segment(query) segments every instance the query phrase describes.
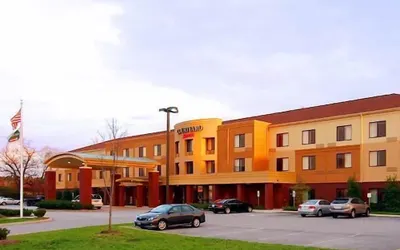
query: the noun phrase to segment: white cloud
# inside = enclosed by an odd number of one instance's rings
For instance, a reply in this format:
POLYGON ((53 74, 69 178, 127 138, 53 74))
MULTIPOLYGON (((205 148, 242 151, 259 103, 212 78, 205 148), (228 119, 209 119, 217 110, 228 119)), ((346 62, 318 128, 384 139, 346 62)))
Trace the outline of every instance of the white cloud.
POLYGON ((0 1, 0 8, 0 86, 4 93, 0 99, 0 136, 6 136, 10 117, 17 111, 20 98, 24 98, 25 136, 39 144, 50 143, 55 147, 79 146, 88 143, 96 130, 102 127, 104 119, 108 117, 116 117, 128 126, 129 132, 150 132, 154 129, 163 129, 164 116, 158 113, 158 108, 167 105, 178 105, 182 112, 174 120, 179 121, 192 118, 213 116, 220 117, 232 117, 240 115, 228 107, 214 100, 208 100, 198 96, 194 96, 177 89, 160 87, 145 80, 131 77, 134 73, 115 71, 102 53, 113 46, 122 46, 119 35, 124 31, 117 28, 114 23, 114 18, 124 14, 123 9, 116 4, 85 0, 74 1, 70 0, 60 1, 42 0, 40 1, 0 1), (133 120, 132 117, 146 115, 147 119, 141 122, 133 120))

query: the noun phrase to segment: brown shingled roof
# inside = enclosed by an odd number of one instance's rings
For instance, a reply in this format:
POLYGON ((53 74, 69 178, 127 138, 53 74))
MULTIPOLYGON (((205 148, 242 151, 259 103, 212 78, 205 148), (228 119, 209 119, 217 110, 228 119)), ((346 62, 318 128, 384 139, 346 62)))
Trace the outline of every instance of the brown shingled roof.
MULTIPOLYGON (((374 111, 400 107, 400 94, 392 94, 382 95, 334 103, 317 106, 286 111, 249 117, 224 121, 223 124, 229 124, 237 122, 252 120, 258 120, 268 122, 274 124, 279 124, 309 120, 337 116, 374 111)), ((106 142, 100 143, 72 150, 71 152, 99 149, 103 147, 106 142)), ((165 130, 157 132, 131 136, 120 138, 121 140, 132 139, 140 137, 160 135, 165 134, 165 130)))
POLYGON ((222 124, 228 124, 236 122, 252 120, 258 120, 268 122, 274 124, 279 124, 309 120, 337 116, 353 114, 400 107, 400 94, 389 94, 385 95, 371 97, 346 101, 305 108, 298 109, 274 113, 255 116, 225 121, 222 124))

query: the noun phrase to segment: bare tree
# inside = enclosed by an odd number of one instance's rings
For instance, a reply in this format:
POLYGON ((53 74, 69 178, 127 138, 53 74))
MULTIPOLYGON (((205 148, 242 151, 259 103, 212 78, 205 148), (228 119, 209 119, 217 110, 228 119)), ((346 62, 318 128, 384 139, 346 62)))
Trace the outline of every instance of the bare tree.
POLYGON ((118 122, 115 118, 106 121, 106 128, 104 132, 98 131, 98 137, 94 139, 97 143, 106 142, 110 146, 111 154, 113 158, 113 162, 111 168, 107 169, 104 168, 100 170, 103 172, 109 171, 111 179, 110 182, 110 188, 107 187, 107 180, 103 176, 104 184, 104 189, 106 194, 109 198, 110 203, 109 210, 108 228, 108 232, 112 232, 112 208, 114 200, 113 197, 114 197, 115 187, 114 189, 118 157, 118 152, 120 152, 120 142, 118 139, 125 137, 127 135, 127 131, 122 129, 118 122))

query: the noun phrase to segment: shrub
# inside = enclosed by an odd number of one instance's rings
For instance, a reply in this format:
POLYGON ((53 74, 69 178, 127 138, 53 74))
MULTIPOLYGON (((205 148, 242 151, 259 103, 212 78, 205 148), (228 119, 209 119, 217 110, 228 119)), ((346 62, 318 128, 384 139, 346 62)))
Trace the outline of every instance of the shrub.
POLYGON ((8 235, 10 232, 11 231, 6 228, 0 228, 0 240, 6 240, 8 235))
POLYGON ((46 210, 41 208, 34 210, 33 213, 35 216, 40 218, 44 216, 46 214, 46 210))
POLYGON ((209 204, 207 203, 192 203, 194 204, 189 204, 192 206, 199 209, 206 210, 208 209, 209 204))
POLYGON ((346 194, 350 197, 354 197, 361 198, 362 196, 361 188, 358 182, 357 183, 354 177, 350 177, 347 182, 348 188, 348 194, 346 194))
MULTIPOLYGON (((0 215, 2 215, 6 217, 15 217, 20 215, 20 210, 10 209, 0 209, 0 215)), ((24 209, 23 212, 23 216, 31 216, 33 212, 33 210, 28 209, 24 209)))
POLYGON ((59 209, 72 210, 89 209, 93 209, 93 205, 83 205, 80 203, 70 201, 60 200, 49 200, 45 201, 42 201, 37 204, 38 208, 49 209, 59 209))
POLYGON ((292 206, 287 206, 282 208, 284 209, 282 210, 287 211, 297 211, 297 208, 292 206))

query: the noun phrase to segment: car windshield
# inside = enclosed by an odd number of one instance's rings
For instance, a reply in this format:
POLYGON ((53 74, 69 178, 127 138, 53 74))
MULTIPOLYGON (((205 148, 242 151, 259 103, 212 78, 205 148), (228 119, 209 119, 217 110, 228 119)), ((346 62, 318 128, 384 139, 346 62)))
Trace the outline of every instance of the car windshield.
POLYGON ((317 200, 308 200, 308 201, 303 204, 305 205, 314 205, 319 201, 317 200))
POLYGON ((98 194, 93 194, 92 197, 92 199, 102 199, 100 195, 98 194))
POLYGON ((157 213, 165 213, 171 209, 173 207, 170 205, 159 205, 161 206, 157 206, 157 207, 150 210, 150 212, 157 213))
POLYGON ((348 203, 349 199, 337 199, 333 201, 332 204, 343 204, 348 203))

